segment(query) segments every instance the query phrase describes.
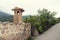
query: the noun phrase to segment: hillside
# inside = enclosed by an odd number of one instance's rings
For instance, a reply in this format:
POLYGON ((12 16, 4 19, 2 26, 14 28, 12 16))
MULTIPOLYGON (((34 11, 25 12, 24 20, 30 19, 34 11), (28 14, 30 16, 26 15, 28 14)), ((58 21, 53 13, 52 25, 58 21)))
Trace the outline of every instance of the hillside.
MULTIPOLYGON (((8 21, 12 22, 13 20, 13 15, 11 15, 2 11, 0 11, 0 21, 5 22, 3 21, 8 21)), ((27 16, 23 16, 23 19, 28 18, 30 18, 30 15, 25 15, 27 16)))
POLYGON ((12 18, 13 16, 2 11, 0 11, 0 21, 4 21, 2 22, 7 21, 12 21, 12 18))

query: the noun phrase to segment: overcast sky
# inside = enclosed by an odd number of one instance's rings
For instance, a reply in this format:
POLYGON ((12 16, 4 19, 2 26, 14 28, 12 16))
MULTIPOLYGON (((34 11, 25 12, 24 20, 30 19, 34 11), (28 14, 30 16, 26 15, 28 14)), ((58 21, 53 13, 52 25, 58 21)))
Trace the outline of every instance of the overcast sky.
POLYGON ((47 9, 51 11, 54 11, 58 13, 57 16, 58 17, 60 17, 60 0, 0 0, 0 10, 6 12, 10 14, 14 14, 12 10, 11 9, 15 7, 20 7, 24 9, 26 11, 22 14, 25 15, 36 15, 37 14, 37 10, 40 9, 46 8, 47 9))

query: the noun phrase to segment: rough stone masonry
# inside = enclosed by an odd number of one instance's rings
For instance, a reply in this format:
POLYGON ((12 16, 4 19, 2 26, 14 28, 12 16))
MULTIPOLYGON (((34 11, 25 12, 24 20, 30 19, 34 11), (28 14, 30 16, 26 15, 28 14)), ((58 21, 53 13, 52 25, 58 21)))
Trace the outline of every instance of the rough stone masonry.
POLYGON ((13 9, 11 10, 14 10, 14 14, 15 12, 14 16, 13 20, 14 18, 14 22, 0 22, 0 40, 27 40, 31 33, 31 27, 30 23, 24 23, 22 19, 22 13, 24 10, 20 8, 16 7, 13 9))

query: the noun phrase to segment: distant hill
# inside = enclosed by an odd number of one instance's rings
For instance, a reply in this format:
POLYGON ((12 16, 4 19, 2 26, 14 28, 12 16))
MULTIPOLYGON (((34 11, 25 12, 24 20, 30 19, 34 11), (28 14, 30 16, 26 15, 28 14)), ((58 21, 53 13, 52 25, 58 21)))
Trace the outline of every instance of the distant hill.
POLYGON ((4 21, 2 22, 7 21, 12 21, 12 18, 13 16, 9 14, 2 11, 0 11, 0 21, 4 21))
POLYGON ((23 16, 23 19, 28 18, 30 18, 30 15, 25 15, 27 16, 23 16))
MULTIPOLYGON (((2 11, 0 11, 0 21, 5 22, 5 21, 9 21, 12 22, 13 20, 13 15, 11 15, 2 11)), ((23 19, 28 18, 30 18, 30 15, 25 15, 27 16, 23 16, 23 19)))
POLYGON ((6 16, 7 16, 11 15, 2 11, 0 11, 0 16, 3 16, 1 15, 6 16))

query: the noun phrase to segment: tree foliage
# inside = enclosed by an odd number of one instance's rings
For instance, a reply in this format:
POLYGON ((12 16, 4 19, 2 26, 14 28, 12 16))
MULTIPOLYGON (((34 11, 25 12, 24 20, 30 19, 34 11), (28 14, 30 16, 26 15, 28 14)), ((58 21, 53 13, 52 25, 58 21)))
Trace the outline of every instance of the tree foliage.
POLYGON ((49 11, 46 9, 40 10, 39 8, 38 13, 38 15, 32 16, 29 17, 31 18, 27 18, 23 21, 26 22, 27 22, 31 23, 32 31, 35 31, 33 29, 37 28, 37 29, 39 33, 43 33, 45 31, 53 25, 57 23, 59 23, 60 19, 58 20, 59 19, 55 18, 56 12, 53 12, 49 11))

